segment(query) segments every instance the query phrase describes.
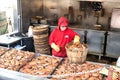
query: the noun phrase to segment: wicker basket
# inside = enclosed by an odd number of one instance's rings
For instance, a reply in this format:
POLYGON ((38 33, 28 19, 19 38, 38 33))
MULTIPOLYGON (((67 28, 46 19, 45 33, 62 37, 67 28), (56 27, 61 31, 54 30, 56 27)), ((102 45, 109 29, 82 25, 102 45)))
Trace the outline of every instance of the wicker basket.
POLYGON ((66 45, 66 50, 68 58, 70 63, 77 63, 81 64, 85 62, 86 61, 87 51, 88 53, 88 48, 86 44, 82 44, 82 48, 83 46, 82 50, 78 48, 74 49, 75 48, 71 49, 67 48, 74 43, 72 43, 72 42, 66 45))
POLYGON ((36 54, 41 54, 39 53, 46 54, 50 54, 50 47, 48 43, 49 34, 48 30, 49 32, 49 25, 38 25, 40 24, 36 25, 33 29, 33 35, 35 50, 36 54))

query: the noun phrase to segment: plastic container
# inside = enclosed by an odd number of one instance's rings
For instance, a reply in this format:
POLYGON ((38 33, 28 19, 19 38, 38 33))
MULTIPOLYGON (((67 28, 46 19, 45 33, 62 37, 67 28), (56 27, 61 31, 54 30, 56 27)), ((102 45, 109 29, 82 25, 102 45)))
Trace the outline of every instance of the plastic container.
POLYGON ((119 56, 117 61, 116 66, 120 67, 120 56, 119 56))

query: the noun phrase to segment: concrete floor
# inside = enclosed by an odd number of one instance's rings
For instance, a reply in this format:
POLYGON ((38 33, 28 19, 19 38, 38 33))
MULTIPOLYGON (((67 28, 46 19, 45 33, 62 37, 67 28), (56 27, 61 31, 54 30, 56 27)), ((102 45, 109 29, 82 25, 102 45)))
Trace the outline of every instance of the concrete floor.
POLYGON ((116 65, 116 63, 117 59, 113 58, 105 57, 102 56, 100 60, 99 57, 100 56, 89 54, 88 53, 86 60, 88 61, 97 62, 105 64, 116 65))

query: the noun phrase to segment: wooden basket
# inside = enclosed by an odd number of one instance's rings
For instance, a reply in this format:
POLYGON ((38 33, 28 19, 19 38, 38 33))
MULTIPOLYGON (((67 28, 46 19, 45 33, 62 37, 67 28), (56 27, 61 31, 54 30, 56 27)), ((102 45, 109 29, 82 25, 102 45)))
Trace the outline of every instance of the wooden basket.
POLYGON ((71 44, 72 46, 72 43, 68 43, 70 44, 67 44, 65 48, 66 48, 66 52, 68 57, 69 62, 72 63, 77 63, 81 64, 85 62, 86 61, 86 57, 87 55, 88 49, 87 45, 83 44, 82 45, 83 49, 82 50, 78 48, 76 49, 72 48, 74 49, 70 49, 68 48, 71 44))

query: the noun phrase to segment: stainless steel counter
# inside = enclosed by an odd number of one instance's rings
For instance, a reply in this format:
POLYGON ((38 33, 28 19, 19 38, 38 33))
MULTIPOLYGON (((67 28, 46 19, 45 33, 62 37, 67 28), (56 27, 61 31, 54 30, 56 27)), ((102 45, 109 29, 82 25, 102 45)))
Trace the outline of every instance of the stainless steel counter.
POLYGON ((19 72, 14 71, 1 68, 0 69, 0 80, 49 80, 45 77, 39 76, 35 76, 27 74, 26 74, 19 72))

